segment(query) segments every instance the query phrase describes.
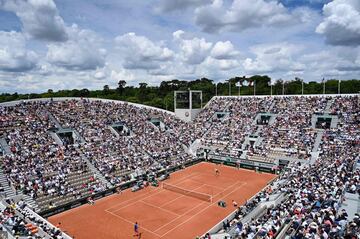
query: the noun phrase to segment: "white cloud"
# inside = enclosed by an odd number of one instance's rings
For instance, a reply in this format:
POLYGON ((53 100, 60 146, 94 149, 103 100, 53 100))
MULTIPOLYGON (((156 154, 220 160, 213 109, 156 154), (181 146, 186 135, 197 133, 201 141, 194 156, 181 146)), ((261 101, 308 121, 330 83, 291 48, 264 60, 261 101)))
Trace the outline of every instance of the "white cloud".
POLYGON ((206 4, 207 3, 211 2, 211 0, 160 0, 155 8, 157 11, 164 12, 178 11, 181 10, 206 4))
POLYGON ((360 1, 356 0, 334 0, 323 7, 324 20, 320 23, 316 29, 316 32, 325 36, 326 42, 332 45, 360 45, 360 1))
POLYGON ((128 33, 121 36, 116 37, 115 40, 116 45, 123 55, 124 60, 123 65, 126 69, 146 69, 146 70, 159 68, 161 63, 168 61, 172 59, 174 54, 169 48, 163 47, 161 43, 155 43, 143 36, 138 36, 134 33, 128 33))
POLYGON ((214 70, 218 70, 225 71, 230 70, 236 68, 240 66, 239 61, 234 59, 215 59, 211 57, 208 57, 201 66, 214 70))
POLYGON ((306 64, 308 71, 318 72, 324 74, 329 74, 329 72, 337 72, 337 74, 348 74, 352 72, 357 72, 357 75, 360 71, 360 66, 359 62, 360 56, 360 48, 354 49, 350 49, 346 47, 339 47, 332 49, 332 51, 323 51, 312 53, 306 54, 300 57, 300 61, 306 64))
POLYGON ((263 0, 233 0, 230 6, 228 7, 224 4, 223 0, 214 0, 212 4, 197 8, 195 12, 196 18, 196 22, 204 31, 208 32, 231 31, 242 31, 249 28, 267 26, 282 26, 292 24, 295 22, 291 13, 282 4, 275 0, 271 0, 267 1, 263 0))
POLYGON ((220 41, 216 43, 211 51, 211 55, 213 58, 221 60, 222 59, 230 59, 235 57, 240 54, 238 53, 240 52, 236 51, 233 45, 230 41, 226 41, 224 42, 220 41))
POLYGON ((68 42, 58 43, 52 43, 48 45, 48 51, 46 57, 48 61, 52 64, 56 66, 65 68, 69 70, 74 70, 78 71, 83 70, 92 70, 104 66, 105 62, 106 50, 101 47, 101 39, 92 31, 88 30, 80 29, 75 25, 71 26, 73 27, 68 28, 69 38, 68 42))
POLYGON ((15 32, 8 32, 0 31, 0 71, 15 72, 21 72, 28 71, 32 69, 36 66, 37 60, 37 54, 34 52, 26 49, 25 43, 25 39, 23 34, 15 32))
POLYGON ((113 70, 111 72, 111 76, 109 77, 117 82, 121 80, 125 80, 127 83, 131 82, 135 80, 135 76, 132 73, 125 69, 121 69, 117 71, 113 70))
POLYGON ((211 50, 213 45, 211 42, 207 42, 204 38, 198 38, 196 37, 188 39, 185 36, 185 32, 180 30, 175 32, 174 31, 173 35, 175 42, 178 43, 180 50, 179 54, 181 59, 187 63, 191 65, 194 65, 202 63, 206 58, 209 54, 211 50))
POLYGON ((36 39, 52 41, 67 41, 67 35, 65 25, 63 19, 59 16, 58 11, 55 4, 52 0, 0 0, 0 8, 5 10, 14 12, 20 19, 23 25, 24 31, 26 33, 30 36, 36 39))
POLYGON ((301 52, 302 48, 303 47, 287 43, 278 43, 274 44, 265 44, 255 46, 250 48, 252 52, 257 57, 253 58, 246 58, 243 64, 244 69, 249 73, 271 73, 276 71, 280 72, 295 71, 301 71, 305 69, 305 65, 298 61, 297 58, 298 53, 301 52))
POLYGON ((99 80, 105 79, 106 77, 106 73, 103 71, 97 71, 96 73, 95 71, 94 78, 95 78, 99 80))
POLYGON ((335 0, 324 8, 323 16, 313 5, 303 4, 299 7, 285 8, 280 2, 285 4, 283 0, 183 0, 129 1, 120 4, 116 1, 101 3, 83 0, 76 1, 24 0, 0 0, 0 8, 13 12, 19 16, 19 22, 13 14, 5 13, 7 17, 0 24, 3 29, 23 30, 21 33, 0 33, 0 91, 41 92, 50 88, 54 90, 76 88, 101 89, 106 84, 113 88, 117 86, 117 80, 126 80, 130 86, 145 81, 151 86, 163 80, 176 79, 188 80, 205 77, 218 81, 239 75, 267 74, 275 79, 280 77, 288 79, 294 76, 300 76, 306 80, 318 80, 327 75, 339 75, 350 78, 359 77, 360 55, 360 46, 356 46, 358 1, 342 0, 335 0), (343 46, 325 45, 323 40, 313 29, 323 27, 323 35, 331 45, 330 39, 340 39, 343 46), (78 22, 80 26, 86 26, 88 31, 74 25, 70 27, 73 22, 78 22), (223 34, 211 34, 200 32, 204 30, 211 33, 227 32, 223 34), (150 11, 162 7, 162 13, 150 11), (64 23, 60 15, 64 17, 64 23))

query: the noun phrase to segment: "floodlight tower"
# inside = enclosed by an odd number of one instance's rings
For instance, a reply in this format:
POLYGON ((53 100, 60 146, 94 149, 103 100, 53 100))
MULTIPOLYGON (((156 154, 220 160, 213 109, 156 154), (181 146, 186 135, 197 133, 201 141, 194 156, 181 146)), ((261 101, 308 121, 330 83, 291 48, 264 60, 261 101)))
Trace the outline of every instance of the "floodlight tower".
POLYGON ((174 91, 174 105, 175 115, 181 119, 187 122, 188 122, 192 121, 201 110, 202 108, 202 91, 194 90, 190 90, 190 89, 186 91, 174 91))

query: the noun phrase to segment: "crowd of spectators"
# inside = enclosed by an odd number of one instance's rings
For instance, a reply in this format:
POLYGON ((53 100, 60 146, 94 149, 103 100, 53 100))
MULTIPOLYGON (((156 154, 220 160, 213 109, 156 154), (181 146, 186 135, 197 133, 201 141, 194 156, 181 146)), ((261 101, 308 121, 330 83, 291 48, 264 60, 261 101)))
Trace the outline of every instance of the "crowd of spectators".
POLYGON ((1 204, 5 207, 1 209, 0 217, 1 225, 4 227, 3 230, 9 232, 13 236, 17 238, 24 237, 22 238, 41 239, 61 239, 65 238, 63 232, 43 219, 34 214, 27 206, 25 202, 21 200, 17 202, 9 199, 1 204))
POLYGON ((285 201, 273 207, 267 208, 265 214, 257 218, 252 219, 249 223, 242 224, 241 220, 258 205, 259 200, 255 200, 249 204, 239 207, 234 221, 227 223, 225 229, 233 228, 232 238, 274 238, 281 230, 285 230, 285 238, 291 239, 310 238, 360 238, 360 223, 359 214, 355 214, 353 218, 348 218, 348 212, 342 206, 345 192, 360 195, 360 169, 356 166, 360 161, 360 109, 358 103, 358 97, 343 98, 339 97, 334 102, 331 109, 342 117, 337 128, 325 130, 320 150, 320 156, 314 164, 292 164, 288 166, 289 171, 285 172, 277 181, 285 182, 273 190, 276 192, 282 192, 285 196, 285 201))
POLYGON ((312 116, 315 114, 320 114, 324 112, 327 102, 326 98, 317 96, 312 97, 284 97, 274 98, 274 105, 270 112, 277 115, 273 124, 264 125, 259 135, 264 138, 263 144, 254 150, 254 151, 265 156, 269 156, 272 154, 282 154, 291 157, 306 159, 309 159, 316 137, 316 130, 311 127, 312 116))
MULTIPOLYGON (((108 181, 115 185, 130 180, 130 173, 139 170, 154 171, 183 164, 192 158, 186 150, 196 139, 201 139, 202 144, 207 146, 222 145, 220 153, 238 157, 246 137, 256 134, 264 139, 260 145, 246 148, 251 154, 258 154, 268 157, 273 151, 282 151, 289 155, 299 158, 308 158, 313 147, 316 131, 311 128, 312 114, 322 114, 329 100, 322 97, 301 97, 219 98, 212 101, 198 116, 192 123, 186 123, 178 119, 172 114, 151 108, 141 107, 126 103, 91 101, 83 99, 75 100, 24 103, 14 106, 0 107, 0 137, 4 137, 11 150, 11 154, 2 156, 3 169, 13 187, 39 201, 45 200, 51 202, 51 197, 70 197, 74 199, 93 194, 106 189, 105 185, 91 173, 84 159, 88 159, 105 177, 108 181), (58 127, 51 119, 50 114, 54 116, 63 128, 74 130, 83 138, 84 143, 77 142, 60 145, 50 135, 48 130, 58 127), (259 112, 268 112, 277 115, 273 124, 259 125, 254 121, 259 112), (88 179, 76 184, 68 182, 75 175, 82 175, 90 172, 88 179), (119 125, 125 130, 116 130, 119 125)), ((253 200, 240 207, 237 216, 237 238, 250 238, 257 236, 264 238, 273 238, 285 225, 291 225, 288 230, 290 238, 311 238, 315 235, 324 238, 342 237, 359 229, 359 221, 349 222, 344 212, 339 210, 344 192, 359 193, 359 170, 353 170, 354 164, 359 159, 360 135, 359 97, 338 97, 333 100, 330 112, 339 116, 338 128, 324 130, 324 135, 320 147, 321 155, 314 165, 294 165, 280 178, 288 183, 281 186, 281 191, 286 194, 286 200, 281 205, 267 209, 263 217, 242 225, 241 218, 269 197, 269 192, 264 192, 253 200)))
POLYGON ((80 190, 86 188, 88 190, 82 190, 83 193, 88 193, 95 189, 103 189, 97 180, 92 181, 88 180, 86 184, 76 185, 71 184, 67 179, 70 175, 81 175, 89 170, 82 158, 75 145, 62 146, 57 144, 47 131, 55 127, 54 123, 50 120, 46 108, 50 103, 31 102, 21 104, 16 106, 0 107, 0 133, 5 139, 10 148, 12 153, 2 157, 2 165, 3 171, 7 176, 9 182, 16 191, 20 191, 39 201, 48 196, 60 197, 71 196, 74 198, 81 197, 80 190))
POLYGON ((229 155, 233 157, 240 157, 242 151, 246 150, 249 155, 258 155, 265 158, 273 158, 277 156, 285 156, 297 158, 308 159, 315 143, 316 135, 317 131, 312 128, 312 116, 315 114, 323 114, 328 101, 325 97, 313 96, 315 97, 273 97, 253 98, 245 97, 235 98, 220 97, 212 101, 206 109, 195 119, 194 124, 203 128, 204 133, 201 140, 203 145, 209 147, 215 147, 215 152, 229 155), (261 124, 255 122, 255 118, 260 113, 268 113, 275 116, 273 123, 261 124), (261 137, 264 140, 258 145, 254 145, 254 143, 249 141, 245 148, 243 144, 248 136, 255 138, 261 137), (216 117, 220 115, 223 117, 216 117))
POLYGON ((268 111, 272 102, 270 98, 218 98, 212 101, 208 108, 201 113, 195 120, 195 124, 207 126, 206 132, 201 140, 203 145, 210 147, 214 146, 218 149, 216 152, 230 155, 238 158, 245 138, 255 132, 257 127, 254 121, 257 113, 268 111))
POLYGON ((181 132, 190 125, 181 121, 170 114, 162 111, 146 108, 142 108, 126 103, 121 103, 81 100, 70 100, 72 101, 53 102, 49 110, 57 119, 64 128, 71 128, 77 130, 85 140, 85 144, 81 146, 84 154, 106 177, 111 183, 115 184, 128 180, 128 172, 132 172, 138 169, 147 170, 155 170, 183 163, 192 158, 184 151, 184 146, 189 145, 189 139, 186 135, 182 136, 181 132), (125 128, 130 132, 124 133, 120 132, 114 133, 114 125, 120 125, 125 128), (160 123, 160 125, 156 125, 150 122, 154 120, 160 123))

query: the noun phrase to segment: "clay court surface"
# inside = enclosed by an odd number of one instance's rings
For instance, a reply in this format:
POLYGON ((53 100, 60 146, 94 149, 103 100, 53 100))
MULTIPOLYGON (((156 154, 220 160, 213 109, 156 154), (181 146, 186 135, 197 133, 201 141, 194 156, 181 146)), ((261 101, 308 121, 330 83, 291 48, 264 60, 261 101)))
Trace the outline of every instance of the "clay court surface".
POLYGON ((161 238, 182 239, 193 239, 196 235, 201 235, 223 219, 235 209, 232 205, 232 199, 242 204, 267 185, 276 175, 263 173, 223 166, 219 166, 209 163, 200 163, 184 170, 173 173, 170 179, 164 182, 189 190, 212 195, 213 199, 211 202, 188 196, 159 187, 149 187, 134 193, 129 190, 96 201, 95 205, 85 205, 48 218, 54 224, 61 222, 61 228, 76 239, 124 239, 135 238, 133 228, 135 221, 138 222, 143 239, 157 239, 161 238), (227 204, 227 208, 222 208, 217 205, 218 200, 224 200, 227 204), (217 167, 221 174, 217 177, 214 171, 217 167))

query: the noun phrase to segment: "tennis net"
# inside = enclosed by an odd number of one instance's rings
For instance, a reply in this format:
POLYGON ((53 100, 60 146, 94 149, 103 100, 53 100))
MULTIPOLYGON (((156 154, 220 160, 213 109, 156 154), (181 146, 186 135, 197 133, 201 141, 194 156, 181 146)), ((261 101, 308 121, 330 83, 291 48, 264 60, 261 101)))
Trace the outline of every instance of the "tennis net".
POLYGON ((167 190, 171 191, 188 196, 192 197, 209 202, 212 202, 212 195, 207 194, 194 191, 193 191, 175 186, 170 184, 165 183, 161 184, 163 185, 162 188, 167 190))

